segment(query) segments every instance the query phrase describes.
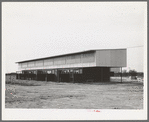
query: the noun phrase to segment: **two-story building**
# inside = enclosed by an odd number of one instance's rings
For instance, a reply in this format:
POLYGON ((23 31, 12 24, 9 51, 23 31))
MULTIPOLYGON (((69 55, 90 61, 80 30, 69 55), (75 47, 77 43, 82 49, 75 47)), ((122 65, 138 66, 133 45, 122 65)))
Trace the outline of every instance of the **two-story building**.
POLYGON ((86 81, 100 82, 109 81, 111 75, 110 68, 117 68, 126 67, 126 49, 102 49, 100 50, 91 50, 80 52, 73 53, 60 55, 42 58, 36 59, 28 60, 17 62, 18 64, 17 78, 20 79, 24 79, 37 80, 46 81, 75 82, 88 82, 86 81))

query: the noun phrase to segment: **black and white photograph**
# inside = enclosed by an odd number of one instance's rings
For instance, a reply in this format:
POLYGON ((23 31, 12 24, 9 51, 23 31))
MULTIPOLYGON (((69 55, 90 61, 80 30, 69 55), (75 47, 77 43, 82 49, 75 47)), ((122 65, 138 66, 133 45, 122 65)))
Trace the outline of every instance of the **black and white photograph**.
POLYGON ((126 120, 147 120, 147 2, 143 1, 125 2, 79 2, 2 2, 2 119, 5 120, 126 120))

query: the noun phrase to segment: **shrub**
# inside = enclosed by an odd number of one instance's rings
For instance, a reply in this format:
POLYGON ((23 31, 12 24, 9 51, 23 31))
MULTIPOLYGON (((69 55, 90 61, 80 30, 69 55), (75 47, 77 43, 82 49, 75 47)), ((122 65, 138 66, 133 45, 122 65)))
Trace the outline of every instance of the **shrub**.
POLYGON ((129 72, 129 76, 137 76, 137 71, 133 70, 130 70, 129 72))

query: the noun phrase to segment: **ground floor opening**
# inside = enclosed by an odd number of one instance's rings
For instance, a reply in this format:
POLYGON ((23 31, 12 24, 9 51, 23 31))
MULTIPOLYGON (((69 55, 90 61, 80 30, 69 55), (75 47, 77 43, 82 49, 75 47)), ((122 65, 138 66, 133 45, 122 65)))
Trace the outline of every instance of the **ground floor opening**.
POLYGON ((17 79, 28 80, 46 81, 50 81, 65 82, 105 82, 110 81, 111 72, 110 71, 110 67, 87 67, 85 68, 70 68, 52 69, 47 69, 29 70, 24 70, 20 72, 22 73, 17 73, 17 79))

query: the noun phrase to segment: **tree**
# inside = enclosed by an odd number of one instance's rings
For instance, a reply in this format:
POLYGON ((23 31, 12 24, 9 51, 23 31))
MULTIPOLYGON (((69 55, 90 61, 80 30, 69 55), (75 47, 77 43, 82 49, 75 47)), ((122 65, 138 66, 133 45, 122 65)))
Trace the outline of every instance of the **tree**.
POLYGON ((127 76, 128 76, 127 70, 123 70, 122 73, 122 75, 126 77, 127 76))
POLYGON ((131 76, 131 79, 136 79, 137 73, 138 72, 134 70, 130 70, 129 72, 129 76, 131 76))

